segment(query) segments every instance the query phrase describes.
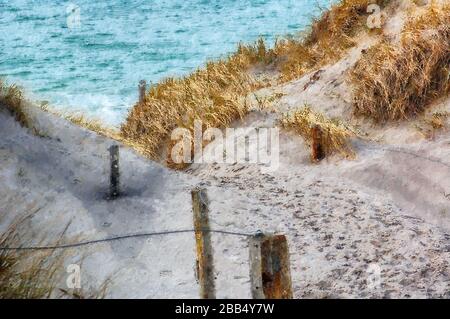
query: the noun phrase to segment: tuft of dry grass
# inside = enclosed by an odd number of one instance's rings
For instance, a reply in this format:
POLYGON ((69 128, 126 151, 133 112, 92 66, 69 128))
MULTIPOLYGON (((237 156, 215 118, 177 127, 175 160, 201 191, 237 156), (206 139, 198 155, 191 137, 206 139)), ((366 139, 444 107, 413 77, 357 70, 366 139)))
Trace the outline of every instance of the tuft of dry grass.
POLYGON ((434 112, 428 120, 427 122, 433 129, 438 130, 445 128, 447 125, 448 120, 450 117, 450 113, 448 112, 434 112))
MULTIPOLYGON (((66 274, 64 270, 64 260, 67 255, 63 250, 0 250, 0 299, 43 299, 59 297, 77 299, 102 299, 106 296, 110 279, 107 279, 98 289, 88 292, 82 289, 67 289, 57 288, 62 279, 61 274, 66 274)), ((0 237, 0 247, 23 247, 23 230, 26 226, 25 221, 34 215, 34 213, 16 219, 0 237)), ((71 223, 69 223, 64 230, 56 244, 60 244, 62 238, 71 223)))
POLYGON ((429 103, 435 98, 447 95, 450 91, 449 71, 450 67, 450 5, 442 6, 436 3, 432 3, 425 13, 419 16, 410 18, 406 23, 401 34, 401 39, 399 43, 393 43, 389 40, 385 39, 368 50, 356 64, 350 75, 350 80, 354 88, 354 113, 371 118, 378 122, 407 119, 423 112, 429 103))
POLYGON ((445 111, 436 111, 426 116, 419 122, 420 123, 415 125, 416 129, 427 139, 433 139, 439 131, 443 131, 448 129, 449 127, 450 113, 445 111))
POLYGON ((13 84, 14 85, 8 85, 4 80, 0 79, 0 107, 5 107, 11 115, 13 115, 18 122, 24 127, 30 128, 30 121, 24 110, 23 105, 23 93, 21 89, 17 86, 13 84))
POLYGON ((357 133, 349 126, 345 124, 339 119, 328 119, 323 114, 313 111, 310 106, 306 105, 304 107, 293 112, 284 114, 280 121, 282 126, 287 129, 292 130, 304 138, 307 143, 311 145, 312 139, 311 128, 315 126, 321 127, 322 135, 322 145, 327 156, 334 153, 338 153, 347 158, 354 158, 355 154, 349 141, 350 138, 357 136, 357 133))
POLYGON ((435 130, 437 130, 445 128, 447 126, 447 122, 450 116, 450 112, 435 112, 431 114, 431 116, 425 121, 435 130))
MULTIPOLYGON (((37 252, 4 250, 0 250, 0 299, 37 299, 50 298, 57 280, 56 275, 57 270, 62 266, 62 254, 54 251, 45 251, 37 252)), ((18 227, 29 217, 26 217, 13 223, 4 234, 0 236, 0 247, 20 246, 20 237, 18 227)))
POLYGON ((103 122, 97 119, 90 119, 86 117, 80 113, 60 113, 62 117, 66 119, 72 123, 78 126, 83 127, 100 135, 114 139, 120 140, 120 132, 110 127, 105 126, 103 122))

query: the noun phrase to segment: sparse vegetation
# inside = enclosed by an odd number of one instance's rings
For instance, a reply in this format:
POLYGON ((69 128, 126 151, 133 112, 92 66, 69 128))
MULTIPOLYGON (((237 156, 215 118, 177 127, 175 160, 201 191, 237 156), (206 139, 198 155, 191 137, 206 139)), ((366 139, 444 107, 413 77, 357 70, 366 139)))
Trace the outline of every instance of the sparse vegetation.
POLYGON ((443 7, 433 2, 424 14, 409 19, 402 30, 400 42, 394 44, 390 39, 385 39, 367 51, 353 69, 350 79, 354 87, 354 110, 356 114, 365 116, 380 122, 406 119, 414 116, 424 111, 430 101, 438 97, 447 95, 450 91, 449 69, 450 63, 450 8, 448 4, 443 7))
POLYGON ((24 127, 30 128, 30 121, 23 108, 23 94, 21 89, 15 85, 8 85, 5 80, 0 79, 0 107, 5 107, 11 115, 13 115, 18 122, 24 127))
POLYGON ((311 129, 314 125, 320 127, 322 134, 322 144, 326 155, 330 155, 334 153, 338 153, 348 158, 353 158, 355 154, 351 147, 349 140, 352 137, 358 136, 355 130, 338 119, 328 119, 323 114, 313 111, 310 106, 307 105, 302 108, 290 113, 285 114, 281 120, 281 124, 284 128, 292 130, 304 138, 307 143, 311 145, 312 139, 311 129))
POLYGON ((437 130, 445 128, 447 125, 448 118, 450 117, 450 113, 448 112, 433 112, 430 117, 426 119, 427 124, 429 124, 433 129, 437 130))
MULTIPOLYGON (((57 281, 56 274, 57 269, 62 266, 62 255, 52 250, 36 252, 24 251, 0 250, 0 299, 35 299, 50 298, 56 282, 57 281)), ((0 235, 0 247, 20 246, 20 238, 18 228, 27 218, 27 217, 15 221, 1 237, 0 235)))
POLYGON ((417 124, 415 126, 420 133, 427 139, 432 139, 438 132, 443 131, 449 128, 450 113, 445 111, 436 111, 427 115, 417 124))
POLYGON ((104 125, 100 120, 87 118, 83 113, 79 112, 74 112, 60 111, 50 108, 47 104, 43 104, 39 106, 42 110, 53 114, 63 118, 78 126, 83 127, 100 135, 114 139, 121 140, 120 132, 113 128, 104 125))
MULTIPOLYGON (((63 250, 50 249, 52 250, 0 250, 0 299, 40 299, 53 298, 59 296, 67 298, 80 299, 103 299, 106 295, 109 282, 109 278, 97 290, 88 292, 82 289, 62 289, 57 286, 61 281, 60 274, 65 273, 64 269, 64 259, 67 256, 63 250)), ((4 234, 0 236, 0 247, 23 247, 23 236, 19 230, 21 226, 25 225, 25 221, 33 214, 29 214, 21 218, 17 218, 8 228, 4 234)), ((67 226, 60 238, 62 238, 67 226)), ((56 246, 60 241, 58 239, 56 246)))
MULTIPOLYGON (((35 129, 32 124, 30 118, 27 114, 24 108, 24 98, 23 91, 16 84, 8 85, 6 81, 0 78, 0 107, 4 107, 22 126, 30 129, 37 136, 45 137, 45 135, 35 129)), ((90 119, 86 118, 82 113, 71 113, 58 111, 49 107, 48 104, 45 103, 40 105, 40 108, 45 111, 66 119, 76 125, 80 126, 104 136, 119 140, 121 139, 119 131, 104 125, 100 120, 90 119)))
POLYGON ((74 124, 83 127, 96 133, 113 139, 120 140, 120 135, 118 131, 112 128, 106 126, 99 120, 86 118, 83 114, 79 113, 60 113, 62 117, 63 117, 74 124))

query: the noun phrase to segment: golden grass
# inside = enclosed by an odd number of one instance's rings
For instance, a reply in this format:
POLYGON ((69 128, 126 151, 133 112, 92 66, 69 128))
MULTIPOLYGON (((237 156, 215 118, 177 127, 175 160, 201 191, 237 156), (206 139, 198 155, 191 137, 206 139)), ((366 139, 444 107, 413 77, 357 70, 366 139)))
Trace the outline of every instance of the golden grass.
POLYGON ((349 141, 350 138, 357 136, 357 133, 349 126, 345 124, 339 119, 328 119, 323 114, 313 111, 310 106, 306 105, 304 107, 294 112, 284 114, 280 122, 282 126, 287 129, 292 130, 304 138, 310 146, 312 142, 311 128, 314 126, 320 126, 322 133, 322 145, 327 156, 336 153, 340 154, 347 158, 354 158, 355 154, 349 141))
POLYGON ((30 128, 30 121, 23 108, 23 93, 21 89, 15 85, 8 85, 4 80, 0 79, 0 106, 6 108, 10 114, 14 116, 17 121, 24 127, 30 128))
POLYGON ((63 113, 63 117, 75 125, 83 127, 100 135, 110 138, 114 139, 119 140, 121 139, 119 131, 111 127, 105 126, 103 122, 97 119, 90 119, 86 117, 80 113, 63 113))
POLYGON ((260 41, 256 46, 240 47, 238 52, 223 60, 207 63, 206 67, 198 70, 185 78, 169 78, 151 87, 142 104, 136 104, 130 112, 126 121, 121 127, 121 131, 123 139, 136 145, 148 156, 155 158, 164 144, 168 142, 172 130, 177 127, 186 128, 192 131, 195 120, 201 120, 205 129, 211 127, 225 127, 235 120, 243 117, 249 111, 246 96, 261 85, 247 73, 248 68, 263 55, 262 45, 260 41))
MULTIPOLYGON (((262 39, 254 45, 240 45, 237 52, 225 59, 207 63, 205 67, 183 78, 169 78, 151 87, 145 98, 144 102, 133 107, 121 129, 121 137, 124 142, 151 158, 158 159, 161 154, 171 154, 171 149, 174 143, 169 140, 172 130, 178 127, 193 130, 194 120, 201 120, 205 129, 211 127, 223 128, 235 120, 242 118, 249 110, 247 96, 264 85, 251 77, 249 71, 252 67, 270 65, 278 69, 281 81, 287 81, 339 58, 344 51, 355 44, 354 38, 367 20, 367 6, 372 0, 342 0, 313 23, 309 34, 305 37, 286 39, 278 41, 273 49, 268 49, 262 39)), ((173 166, 172 162, 168 159, 169 166, 173 166)), ((391 0, 383 0, 385 4, 391 0)))
MULTIPOLYGON (((299 77, 306 73, 319 68, 325 65, 341 58, 344 52, 356 44, 356 37, 359 31, 364 30, 368 16, 367 7, 374 1, 368 0, 342 0, 323 13, 321 17, 313 20, 309 33, 305 37, 297 39, 286 39, 278 41, 272 53, 277 57, 277 67, 281 74, 281 80, 285 82, 299 77)), ((391 2, 391 0, 378 1, 380 5, 385 6, 391 2)))
POLYGON ((424 111, 428 104, 435 98, 447 95, 450 91, 449 71, 450 67, 450 5, 443 6, 433 3, 424 14, 409 19, 402 30, 400 42, 395 44, 386 39, 368 50, 357 63, 351 73, 350 80, 354 87, 354 108, 355 114, 366 116, 380 122, 406 119, 414 116, 424 111))
POLYGON ((448 130, 449 126, 450 113, 445 111, 436 111, 432 113, 425 116, 419 123, 415 125, 416 129, 427 139, 433 139, 440 131, 444 131, 448 130))
POLYGON ((426 123, 432 127, 433 129, 437 130, 445 128, 447 125, 448 118, 450 117, 450 113, 448 112, 433 112, 430 117, 426 119, 426 123))

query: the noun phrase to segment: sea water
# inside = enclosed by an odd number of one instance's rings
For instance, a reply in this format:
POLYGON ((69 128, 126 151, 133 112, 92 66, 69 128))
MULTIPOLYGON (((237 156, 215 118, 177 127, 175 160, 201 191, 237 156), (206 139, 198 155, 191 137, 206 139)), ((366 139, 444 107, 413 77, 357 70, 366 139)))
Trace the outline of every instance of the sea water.
POLYGON ((97 0, 62 1, 58 0, 0 0, 0 76, 23 87, 30 98, 40 101, 46 101, 56 108, 72 111, 80 111, 91 117, 97 118, 115 126, 125 119, 128 111, 137 100, 138 84, 141 79, 154 83, 168 76, 182 76, 202 66, 207 60, 219 58, 235 50, 239 42, 250 43, 263 36, 270 44, 278 37, 296 33, 309 24, 312 17, 320 13, 320 8, 326 8, 331 0, 97 0))

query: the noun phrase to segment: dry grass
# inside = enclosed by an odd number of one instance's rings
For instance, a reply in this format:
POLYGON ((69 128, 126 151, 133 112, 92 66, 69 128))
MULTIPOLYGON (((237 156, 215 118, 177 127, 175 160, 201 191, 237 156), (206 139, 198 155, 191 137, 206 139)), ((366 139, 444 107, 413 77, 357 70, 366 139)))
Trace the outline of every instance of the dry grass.
MULTIPOLYGON (((62 275, 66 275, 64 264, 64 260, 67 255, 63 250, 0 250, 0 299, 42 299, 59 297, 77 299, 101 299, 105 298, 110 280, 106 280, 98 289, 88 292, 82 289, 57 289, 58 283, 61 283, 62 275)), ((21 218, 17 218, 8 228, 6 232, 0 236, 0 247, 22 247, 24 239, 23 232, 26 227, 25 221, 34 215, 32 213, 21 218)), ((56 245, 60 244, 64 234, 69 226, 68 224, 65 229, 57 241, 56 245)))
POLYGON ((23 93, 21 89, 15 85, 8 85, 4 80, 0 79, 0 107, 4 107, 8 110, 10 114, 14 116, 17 121, 24 127, 30 128, 30 121, 24 110, 23 105, 23 93))
POLYGON ((434 2, 424 14, 409 19, 402 30, 400 43, 392 43, 387 39, 369 49, 355 66, 351 73, 350 80, 354 87, 354 110, 356 114, 366 116, 380 122, 406 119, 414 116, 424 111, 428 104, 435 98, 447 95, 450 91, 449 71, 450 67, 450 7, 448 3, 444 8, 434 2))
POLYGON ((281 120, 281 124, 284 128, 292 130, 304 138, 307 143, 311 145, 312 141, 311 128, 316 125, 320 127, 322 132, 322 145, 327 156, 336 153, 348 158, 354 158, 355 154, 351 147, 349 139, 356 136, 357 134, 354 129, 351 128, 338 119, 328 119, 322 114, 314 111, 307 105, 302 108, 291 113, 285 114, 281 120))
POLYGON ((426 119, 428 125, 429 124, 433 129, 437 130, 445 128, 447 125, 448 120, 450 116, 450 112, 435 112, 431 114, 430 118, 426 119))
POLYGON ((29 255, 9 252, 1 252, 0 257, 0 299, 37 299, 50 298, 54 289, 54 285, 56 281, 55 274, 59 267, 58 262, 59 258, 52 253, 40 254, 34 254, 31 258, 29 255), (28 264, 26 267, 23 266, 24 262, 28 264), (21 268, 21 270, 16 269, 21 268))
POLYGON ((425 138, 429 139, 433 139, 436 135, 439 132, 447 130, 449 126, 450 113, 445 111, 437 111, 425 116, 415 127, 425 138))
POLYGON ((201 120, 205 129, 209 127, 225 127, 235 120, 243 117, 249 111, 246 96, 261 85, 249 75, 247 71, 250 66, 265 55, 260 41, 256 46, 240 47, 237 53, 224 60, 207 63, 206 67, 198 70, 187 77, 178 79, 172 78, 167 79, 156 85, 151 87, 145 98, 144 103, 135 105, 121 129, 123 139, 134 146, 138 146, 146 155, 155 158, 159 154, 161 147, 167 143, 172 130, 177 127, 186 128, 192 131, 195 120, 201 120))
POLYGON ((101 120, 88 118, 81 112, 70 112, 57 110, 50 108, 47 104, 43 104, 39 107, 44 111, 53 114, 59 117, 63 118, 76 125, 85 128, 98 134, 109 138, 117 140, 121 140, 121 136, 119 130, 106 126, 101 120))
MULTIPOLYGON (((31 129, 33 133, 39 136, 39 132, 32 126, 30 118, 24 109, 24 100, 23 91, 16 85, 8 85, 5 80, 0 79, 0 106, 5 107, 11 115, 13 115, 18 122, 24 127, 31 129)), ((105 126, 100 120, 90 119, 86 118, 82 113, 73 113, 57 111, 50 108, 47 104, 43 104, 39 107, 44 111, 45 111, 66 119, 74 124, 108 137, 116 139, 120 139, 120 135, 119 131, 105 126)))
MULTIPOLYGON (((0 250, 0 299, 35 299, 50 298, 57 280, 56 275, 57 270, 62 266, 62 255, 53 251, 34 252, 26 251, 16 251, 0 250)), ((20 238, 23 237, 19 235, 18 228, 28 217, 25 217, 12 224, 4 234, 0 236, 0 247, 20 246, 20 238)))
POLYGON ((80 113, 64 113, 62 116, 69 121, 75 125, 83 127, 100 135, 113 139, 120 140, 120 132, 110 127, 105 126, 103 122, 99 120, 95 119, 89 119, 80 113))
MULTIPOLYGON (((354 38, 365 23, 367 16, 367 6, 372 0, 343 0, 334 6, 319 19, 315 20, 308 35, 297 39, 285 39, 277 42, 273 49, 268 49, 262 39, 254 45, 240 45, 236 53, 226 59, 210 63, 185 78, 169 78, 151 87, 143 103, 134 106, 121 128, 121 137, 123 141, 153 159, 157 159, 163 154, 171 154, 171 149, 174 143, 169 140, 172 130, 177 127, 193 130, 194 120, 201 120, 205 129, 209 127, 223 128, 235 120, 243 117, 249 110, 247 95, 264 85, 249 75, 249 70, 256 66, 270 65, 279 70, 281 81, 287 81, 339 58, 344 51, 355 44, 354 38)), ((170 159, 168 165, 173 166, 170 159)), ((385 0, 384 4, 391 1, 385 0)))
MULTIPOLYGON (((309 33, 305 37, 297 39, 287 39, 278 41, 274 49, 274 54, 277 58, 277 67, 281 74, 281 81, 288 81, 299 77, 306 73, 319 68, 340 58, 344 52, 356 44, 356 37, 359 31, 364 30, 368 16, 367 6, 374 1, 368 0, 342 0, 323 13, 320 18, 313 20, 309 33)), ((383 7, 390 3, 390 0, 378 1, 383 7)))

